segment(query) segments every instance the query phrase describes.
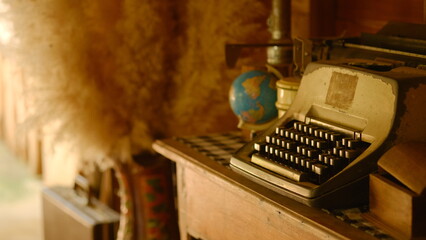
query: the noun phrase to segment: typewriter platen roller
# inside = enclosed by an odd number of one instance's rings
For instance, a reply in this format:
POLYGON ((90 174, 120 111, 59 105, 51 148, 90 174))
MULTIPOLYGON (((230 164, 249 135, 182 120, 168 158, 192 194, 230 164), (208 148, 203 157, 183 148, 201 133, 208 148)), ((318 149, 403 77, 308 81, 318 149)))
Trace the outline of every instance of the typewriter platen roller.
POLYGON ((358 58, 310 63, 305 70, 298 93, 290 108, 275 124, 242 148, 231 159, 231 167, 236 171, 273 190, 298 201, 311 206, 329 208, 348 207, 368 201, 368 174, 375 170, 379 157, 388 149, 397 143, 411 140, 426 141, 426 106, 426 70, 406 67, 388 68, 370 68, 379 62, 358 58), (376 71, 370 69, 381 69, 376 71))

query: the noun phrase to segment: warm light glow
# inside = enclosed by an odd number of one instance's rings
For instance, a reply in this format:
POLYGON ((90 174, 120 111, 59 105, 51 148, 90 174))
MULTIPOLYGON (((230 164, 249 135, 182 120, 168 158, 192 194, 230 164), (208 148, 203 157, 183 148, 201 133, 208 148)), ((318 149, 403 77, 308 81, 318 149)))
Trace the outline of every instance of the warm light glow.
MULTIPOLYGON (((12 39, 14 34, 13 23, 10 21, 3 18, 0 18, 0 42, 3 44, 8 44, 10 43, 12 39)), ((8 12, 10 8, 10 6, 4 3, 0 0, 0 14, 4 14, 8 12)))
POLYGON ((0 42, 5 45, 10 43, 12 39, 14 34, 13 27, 13 23, 9 21, 5 20, 0 20, 0 42))

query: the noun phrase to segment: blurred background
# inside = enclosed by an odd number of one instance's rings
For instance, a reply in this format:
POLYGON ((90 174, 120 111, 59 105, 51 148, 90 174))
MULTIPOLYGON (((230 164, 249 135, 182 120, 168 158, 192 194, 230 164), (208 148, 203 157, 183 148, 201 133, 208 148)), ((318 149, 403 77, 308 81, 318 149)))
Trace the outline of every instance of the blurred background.
MULTIPOLYGON (((38 19, 26 13, 39 14, 31 10, 36 2, 45 13, 60 15, 60 7, 53 7, 55 1, 14 1, 0 0, 0 39, 4 46, 0 52, 0 174, 0 239, 42 239, 41 187, 60 185, 71 186, 81 160, 88 157, 75 149, 75 139, 90 138, 85 130, 102 122, 103 118, 94 118, 88 125, 84 121, 91 118, 93 109, 101 108, 94 116, 111 113, 112 123, 95 130, 95 140, 103 139, 103 134, 111 129, 118 129, 105 138, 128 136, 135 147, 130 152, 150 151, 150 143, 157 138, 183 135, 236 130, 237 120, 228 105, 228 89, 243 65, 262 65, 265 55, 259 50, 246 50, 232 70, 225 65, 224 45, 228 42, 240 43, 269 41, 267 22, 271 5, 269 1, 243 0, 230 2, 226 0, 205 4, 198 4, 194 1, 183 1, 158 3, 128 0, 121 5, 115 0, 93 1, 93 6, 76 5, 57 21, 42 15, 40 18, 57 30, 64 26, 69 26, 44 37, 41 42, 32 35, 23 41, 28 52, 18 51, 13 55, 14 37, 25 37, 25 28, 19 28, 38 19), (58 125, 55 121, 29 128, 27 120, 36 113, 38 104, 37 91, 28 91, 35 78, 37 82, 53 83, 82 84, 63 94, 69 98, 75 97, 84 103, 71 103, 72 114, 65 107, 63 122, 58 125), (51 51, 49 56, 62 57, 53 61, 43 57, 46 64, 56 63, 59 69, 38 65, 30 71, 25 64, 34 64, 34 57, 43 52, 43 48, 51 51), (74 135, 79 137, 58 141, 58 132, 75 130, 74 135), (76 29, 82 29, 84 40, 69 40, 76 29), (87 65, 76 68, 62 68, 66 63, 71 65, 83 59, 87 65), (86 102, 99 95, 99 103, 85 107, 86 102), (127 85, 133 90, 111 95, 116 89, 124 89, 127 85), (74 62, 67 61, 70 51, 77 56, 74 62), (156 99, 148 93, 154 90, 162 99, 156 99), (35 56, 22 61, 26 54, 38 52, 35 56), (68 43, 66 51, 56 46, 68 43), (77 124, 68 129, 64 122, 77 124), (88 89, 90 94, 86 95, 81 89, 88 89), (163 22, 155 23, 165 15, 163 22), (90 75, 84 71, 94 71, 90 75), (33 73, 42 73, 39 77, 33 73), (57 72, 46 72, 53 69, 57 72)), ((292 0, 291 5, 291 37, 314 38, 326 38, 358 36, 362 32, 375 33, 389 21, 398 21, 414 23, 425 23, 425 0, 379 0, 375 1, 315 0, 292 0)), ((27 34, 40 28, 48 34, 50 26, 34 24, 27 34)), ((64 86, 54 85, 52 89, 58 93, 64 86)), ((54 102, 46 97, 52 103, 67 106, 68 102, 54 102)), ((105 148, 100 148, 102 157, 107 156, 105 148)), ((73 0, 56 1, 72 5, 73 0)), ((108 146, 117 146, 115 140, 111 140, 108 146)))

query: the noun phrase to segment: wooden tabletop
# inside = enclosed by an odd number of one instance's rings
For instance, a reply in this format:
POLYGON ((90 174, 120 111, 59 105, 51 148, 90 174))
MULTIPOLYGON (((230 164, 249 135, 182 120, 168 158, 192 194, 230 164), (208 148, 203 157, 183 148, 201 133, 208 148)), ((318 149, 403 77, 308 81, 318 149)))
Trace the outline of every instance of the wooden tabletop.
POLYGON ((154 150, 179 165, 217 177, 240 189, 250 196, 254 196, 273 205, 280 210, 283 214, 290 215, 294 218, 303 223, 304 227, 308 227, 319 231, 333 239, 377 239, 377 238, 357 228, 356 228, 321 209, 312 208, 281 195, 265 187, 260 185, 241 175, 235 172, 224 164, 219 164, 204 154, 190 147, 175 139, 166 139, 164 140, 157 140, 153 145, 154 150))

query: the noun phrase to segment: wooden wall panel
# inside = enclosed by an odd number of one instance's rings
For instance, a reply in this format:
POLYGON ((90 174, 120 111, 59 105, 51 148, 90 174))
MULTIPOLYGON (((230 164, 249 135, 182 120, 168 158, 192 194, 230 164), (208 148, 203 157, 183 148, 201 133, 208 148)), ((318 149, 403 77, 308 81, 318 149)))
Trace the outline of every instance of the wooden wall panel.
POLYGON ((292 0, 292 37, 312 38, 319 37, 335 37, 335 32, 336 4, 336 0, 292 0))
POLYGON ((310 0, 293 0, 291 4, 292 9, 291 14, 291 28, 292 38, 299 37, 307 38, 310 34, 310 0))
POLYGON ((342 36, 346 37, 359 36, 362 32, 375 33, 384 26, 387 22, 392 21, 416 23, 426 23, 426 0, 377 0, 373 1, 367 0, 358 0, 354 1, 342 0, 292 0, 292 28, 293 36, 312 37, 310 38, 321 37, 335 37, 342 36))
POLYGON ((424 23, 424 0, 377 0, 373 1, 365 0, 350 1, 344 0, 336 0, 336 21, 335 26, 337 35, 345 32, 345 36, 357 36, 363 32, 374 33, 376 32, 389 21, 394 21, 416 23, 424 23))
POLYGON ((310 7, 310 15, 311 23, 310 36, 314 38, 317 37, 336 37, 335 25, 337 14, 337 4, 336 0, 311 0, 310 7))

